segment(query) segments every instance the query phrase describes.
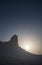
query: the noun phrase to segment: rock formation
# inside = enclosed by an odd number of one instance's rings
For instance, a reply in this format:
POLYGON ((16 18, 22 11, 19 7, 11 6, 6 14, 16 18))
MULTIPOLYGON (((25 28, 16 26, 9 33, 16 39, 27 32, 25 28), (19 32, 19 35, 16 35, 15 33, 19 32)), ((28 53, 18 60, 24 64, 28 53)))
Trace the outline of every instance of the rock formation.
POLYGON ((16 34, 11 37, 10 41, 4 42, 0 41, 0 45, 5 46, 9 45, 7 46, 13 45, 14 46, 18 46, 18 36, 16 34))
POLYGON ((12 36, 10 42, 14 45, 18 46, 18 36, 16 34, 12 36))

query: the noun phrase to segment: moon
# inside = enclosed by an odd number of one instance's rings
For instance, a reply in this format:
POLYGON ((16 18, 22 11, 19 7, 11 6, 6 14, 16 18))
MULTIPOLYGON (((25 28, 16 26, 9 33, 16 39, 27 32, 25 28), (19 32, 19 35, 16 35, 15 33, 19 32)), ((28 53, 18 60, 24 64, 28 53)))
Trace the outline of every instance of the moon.
POLYGON ((27 51, 31 49, 31 45, 29 44, 32 42, 29 42, 25 41, 23 45, 23 49, 25 49, 27 51))
POLYGON ((27 51, 31 48, 30 45, 26 44, 25 44, 23 48, 27 51))

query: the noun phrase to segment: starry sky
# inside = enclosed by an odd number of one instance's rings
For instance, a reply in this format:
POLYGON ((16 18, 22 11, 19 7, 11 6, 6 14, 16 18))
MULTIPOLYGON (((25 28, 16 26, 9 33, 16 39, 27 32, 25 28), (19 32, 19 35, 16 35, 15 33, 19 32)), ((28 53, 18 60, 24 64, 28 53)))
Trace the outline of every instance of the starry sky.
POLYGON ((41 48, 42 42, 42 5, 41 0, 13 0, 15 1, 11 0, 0 0, 0 40, 3 41, 8 41, 12 35, 17 34, 19 37, 24 36, 32 35, 37 36, 35 37, 39 39, 37 40, 40 40, 40 43, 37 45, 40 45, 41 48))

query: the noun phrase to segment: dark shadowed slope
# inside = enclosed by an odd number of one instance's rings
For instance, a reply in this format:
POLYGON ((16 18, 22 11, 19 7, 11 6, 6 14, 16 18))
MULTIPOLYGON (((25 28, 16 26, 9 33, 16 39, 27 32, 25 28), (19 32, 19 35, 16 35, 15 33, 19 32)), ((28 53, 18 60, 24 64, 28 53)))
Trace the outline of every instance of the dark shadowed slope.
POLYGON ((20 64, 25 65, 42 65, 42 55, 35 55, 28 52, 27 52, 18 46, 18 39, 16 35, 14 35, 11 39, 10 41, 6 42, 0 42, 0 64, 3 64, 8 65, 6 64, 13 65, 22 65, 20 64))

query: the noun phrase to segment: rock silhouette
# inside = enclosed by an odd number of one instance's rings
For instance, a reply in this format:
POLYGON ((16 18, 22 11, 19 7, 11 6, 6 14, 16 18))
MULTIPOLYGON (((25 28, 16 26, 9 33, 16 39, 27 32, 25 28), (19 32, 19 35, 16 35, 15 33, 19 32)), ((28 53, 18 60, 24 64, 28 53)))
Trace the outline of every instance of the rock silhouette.
POLYGON ((18 46, 18 36, 16 34, 11 37, 11 38, 8 42, 4 42, 0 41, 0 65, 42 65, 42 55, 35 55, 29 52, 27 52, 18 46))
POLYGON ((18 47, 18 36, 16 34, 12 36, 10 41, 13 45, 17 45, 18 47))
POLYGON ((11 45, 18 46, 18 36, 16 34, 12 36, 10 40, 11 41, 5 42, 0 41, 0 45, 4 46, 11 45))

